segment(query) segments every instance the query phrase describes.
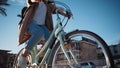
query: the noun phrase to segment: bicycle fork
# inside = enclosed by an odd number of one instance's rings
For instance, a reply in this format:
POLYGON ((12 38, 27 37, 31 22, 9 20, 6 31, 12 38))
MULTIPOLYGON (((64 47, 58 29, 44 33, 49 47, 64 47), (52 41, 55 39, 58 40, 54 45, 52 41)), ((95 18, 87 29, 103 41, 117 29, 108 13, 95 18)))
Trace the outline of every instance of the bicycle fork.
MULTIPOLYGON (((63 37, 61 32, 59 36, 58 37, 58 38, 60 41, 61 45, 60 45, 62 50, 66 57, 68 61, 71 68, 75 68, 73 66, 72 60, 71 62, 70 57, 68 54, 66 49, 64 45, 65 43, 63 41, 63 37)), ((72 51, 72 49, 73 48, 69 47, 69 51, 72 57, 76 64, 78 64, 78 62, 75 56, 72 51)))

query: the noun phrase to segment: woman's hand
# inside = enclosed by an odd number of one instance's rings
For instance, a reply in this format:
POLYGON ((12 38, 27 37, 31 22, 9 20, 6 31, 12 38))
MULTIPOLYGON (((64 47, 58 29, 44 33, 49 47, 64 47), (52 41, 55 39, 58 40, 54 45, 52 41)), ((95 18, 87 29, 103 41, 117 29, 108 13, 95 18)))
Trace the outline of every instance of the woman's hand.
POLYGON ((67 11, 66 10, 66 15, 64 16, 68 17, 69 20, 72 16, 72 13, 67 11))

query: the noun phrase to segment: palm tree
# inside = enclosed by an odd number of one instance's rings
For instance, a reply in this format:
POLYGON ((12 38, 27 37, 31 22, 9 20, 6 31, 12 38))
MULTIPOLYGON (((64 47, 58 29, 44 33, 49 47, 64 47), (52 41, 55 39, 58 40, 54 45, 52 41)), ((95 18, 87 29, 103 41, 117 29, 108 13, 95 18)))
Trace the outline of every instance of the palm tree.
POLYGON ((5 11, 6 9, 1 6, 7 6, 11 5, 6 2, 9 0, 0 0, 0 14, 4 15, 2 16, 7 16, 7 13, 5 11))

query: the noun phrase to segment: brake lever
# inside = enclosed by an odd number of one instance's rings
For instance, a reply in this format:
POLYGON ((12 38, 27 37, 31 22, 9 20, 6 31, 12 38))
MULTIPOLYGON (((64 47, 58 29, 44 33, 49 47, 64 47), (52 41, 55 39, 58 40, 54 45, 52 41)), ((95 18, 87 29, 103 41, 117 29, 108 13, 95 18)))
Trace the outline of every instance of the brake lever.
POLYGON ((66 13, 66 14, 70 16, 68 18, 69 20, 72 16, 73 19, 73 15, 71 11, 67 10, 66 13))

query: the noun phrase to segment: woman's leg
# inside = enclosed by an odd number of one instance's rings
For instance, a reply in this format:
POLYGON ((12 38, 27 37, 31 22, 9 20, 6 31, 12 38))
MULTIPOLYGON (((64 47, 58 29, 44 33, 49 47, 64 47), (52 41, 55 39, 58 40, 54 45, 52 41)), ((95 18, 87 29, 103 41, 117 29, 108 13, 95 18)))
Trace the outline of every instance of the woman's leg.
POLYGON ((43 29, 45 29, 41 26, 39 26, 33 23, 30 23, 29 26, 29 31, 31 35, 30 39, 28 40, 27 45, 25 48, 25 49, 21 55, 18 59, 18 61, 20 68, 25 68, 27 63, 25 62, 27 62, 26 58, 35 45, 37 45, 37 44, 43 35, 45 34, 43 29))

